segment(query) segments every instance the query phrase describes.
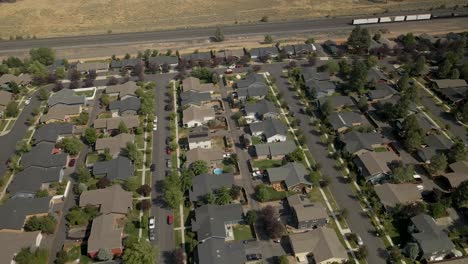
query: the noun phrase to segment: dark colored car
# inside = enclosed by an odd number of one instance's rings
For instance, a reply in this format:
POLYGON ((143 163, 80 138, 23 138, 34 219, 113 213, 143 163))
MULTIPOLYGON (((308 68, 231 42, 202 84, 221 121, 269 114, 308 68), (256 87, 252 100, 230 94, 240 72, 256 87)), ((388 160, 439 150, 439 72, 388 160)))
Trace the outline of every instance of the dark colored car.
POLYGON ((170 143, 170 138, 168 137, 167 136, 165 141, 166 145, 169 145, 170 143))
POLYGON ((165 175, 166 177, 171 175, 171 171, 166 170, 165 173, 165 175))
POLYGON ((155 239, 155 230, 154 229, 150 229, 149 232, 149 239, 150 241, 154 241, 155 239))
POLYGON ((71 159, 68 164, 69 167, 73 167, 75 165, 76 161, 76 159, 71 159))
POLYGON ((261 260, 262 258, 262 254, 250 254, 246 255, 247 260, 251 261, 254 260, 261 260))
POLYGON ((172 151, 173 150, 169 147, 167 147, 166 150, 168 155, 171 155, 172 151))
POLYGON ((151 164, 150 167, 150 171, 153 172, 155 171, 155 164, 151 164))
POLYGON ((10 158, 9 160, 8 158, 5 163, 6 166, 9 166, 11 162, 10 158))

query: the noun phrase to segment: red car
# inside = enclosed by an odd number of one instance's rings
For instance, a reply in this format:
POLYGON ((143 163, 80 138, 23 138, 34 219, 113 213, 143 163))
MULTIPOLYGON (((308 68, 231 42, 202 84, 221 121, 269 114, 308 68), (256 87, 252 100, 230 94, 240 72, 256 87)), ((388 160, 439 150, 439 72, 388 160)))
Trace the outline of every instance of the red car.
POLYGON ((172 214, 170 214, 169 216, 168 214, 167 221, 169 225, 173 224, 174 219, 172 214))
POLYGON ((71 159, 68 164, 69 167, 73 167, 75 165, 76 161, 76 159, 71 159))
POLYGON ((170 155, 171 155, 172 151, 172 149, 168 147, 167 148, 167 154, 170 155))

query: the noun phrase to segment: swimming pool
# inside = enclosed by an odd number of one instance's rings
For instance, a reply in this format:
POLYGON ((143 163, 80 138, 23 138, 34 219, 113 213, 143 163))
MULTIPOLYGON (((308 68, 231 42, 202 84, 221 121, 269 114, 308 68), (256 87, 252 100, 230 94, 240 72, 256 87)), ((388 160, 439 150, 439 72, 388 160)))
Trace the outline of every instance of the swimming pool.
POLYGON ((215 168, 217 169, 214 169, 213 173, 217 175, 224 173, 222 172, 224 171, 220 168, 215 168))

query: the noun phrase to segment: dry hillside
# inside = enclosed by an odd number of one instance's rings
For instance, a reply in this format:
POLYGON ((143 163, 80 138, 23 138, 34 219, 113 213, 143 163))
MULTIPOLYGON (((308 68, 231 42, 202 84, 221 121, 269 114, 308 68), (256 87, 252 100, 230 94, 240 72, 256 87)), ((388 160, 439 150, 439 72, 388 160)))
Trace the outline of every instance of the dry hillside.
POLYGON ((88 34, 100 34, 108 32, 120 32, 143 31, 225 24, 256 22, 263 16, 268 16, 270 20, 300 19, 318 17, 381 12, 399 10, 416 10, 422 7, 427 8, 433 7, 463 5, 468 4, 467 0, 352 0, 17 0, 17 3, 0 3, 0 38, 7 39, 13 36, 29 37, 33 36, 42 37, 88 34))

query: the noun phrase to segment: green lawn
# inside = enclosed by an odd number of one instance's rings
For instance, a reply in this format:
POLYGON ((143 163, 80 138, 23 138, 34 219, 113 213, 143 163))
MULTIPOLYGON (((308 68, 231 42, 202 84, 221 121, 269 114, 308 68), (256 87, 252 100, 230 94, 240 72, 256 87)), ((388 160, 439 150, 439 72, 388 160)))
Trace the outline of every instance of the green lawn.
POLYGON ((95 90, 91 90, 87 91, 79 91, 74 93, 78 96, 80 96, 84 95, 86 97, 91 97, 93 95, 94 91, 95 90))
POLYGON ((238 241, 253 239, 253 235, 251 229, 249 225, 235 225, 237 226, 233 226, 234 239, 238 241))
POLYGON ((91 152, 93 153, 89 153, 86 158, 86 164, 92 164, 98 161, 99 159, 99 154, 95 152, 91 152))
POLYGON ((100 114, 97 116, 97 119, 111 118, 112 116, 113 115, 109 112, 105 112, 100 114))
POLYGON ((4 120, 0 120, 0 132, 3 131, 6 126, 8 121, 4 120))
POLYGON ((136 135, 135 140, 137 148, 143 148, 144 146, 144 134, 139 134, 141 135, 136 135))
POLYGON ((256 136, 252 136, 252 144, 254 145, 258 144, 262 144, 263 143, 261 138, 256 136))
POLYGON ((378 152, 387 152, 388 151, 387 148, 383 147, 378 147, 373 149, 375 150, 373 151, 378 152))
POLYGON ((261 169, 264 169, 276 167, 280 167, 282 163, 282 161, 280 160, 254 160, 253 163, 253 167, 261 169))

